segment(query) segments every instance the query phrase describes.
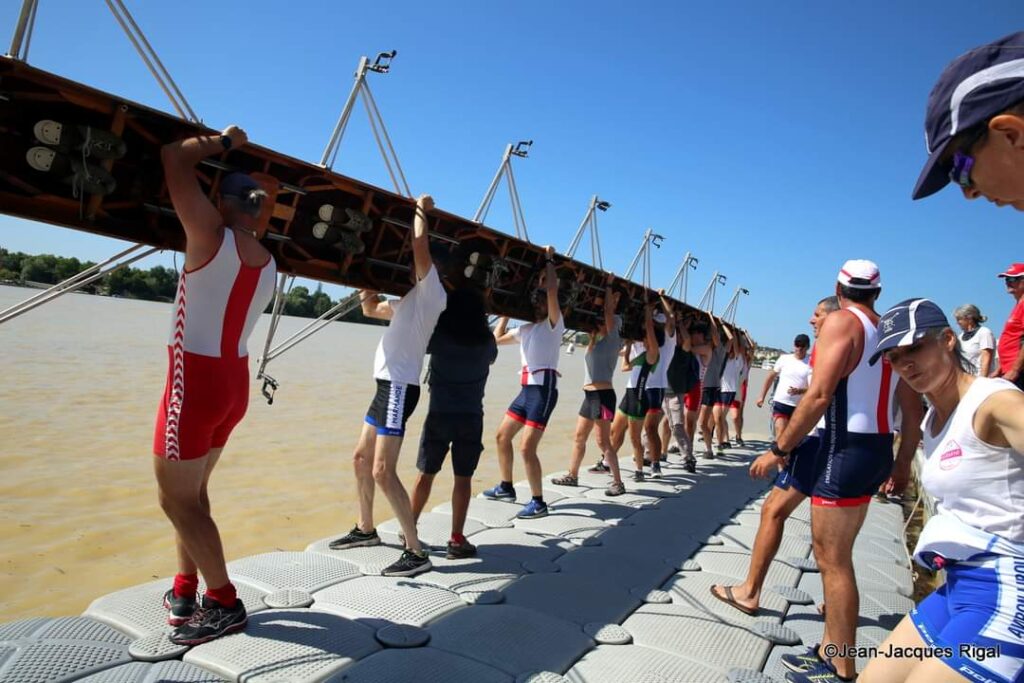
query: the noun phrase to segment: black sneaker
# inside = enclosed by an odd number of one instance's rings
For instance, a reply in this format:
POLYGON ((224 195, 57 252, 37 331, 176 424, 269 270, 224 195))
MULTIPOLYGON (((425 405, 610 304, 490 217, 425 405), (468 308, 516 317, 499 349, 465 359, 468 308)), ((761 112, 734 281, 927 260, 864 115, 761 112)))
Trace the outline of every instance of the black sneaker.
POLYGON ((689 473, 696 473, 696 459, 692 455, 685 458, 683 463, 685 471, 689 473))
POLYGON ((604 464, 603 459, 597 462, 596 464, 589 468, 588 467, 588 472, 593 473, 606 473, 610 472, 610 468, 604 464))
POLYGON ((475 557, 477 553, 477 548, 466 539, 461 543, 456 543, 449 541, 447 545, 447 551, 446 558, 454 560, 475 557))
POLYGON ((678 454, 680 453, 680 449, 678 445, 673 444, 668 447, 667 452, 670 454, 678 454))
POLYGON ((633 479, 634 482, 641 482, 645 481, 645 476, 643 470, 638 470, 634 472, 633 479))
POLYGON ((195 597, 188 598, 176 596, 172 587, 163 596, 163 607, 169 611, 167 622, 169 625, 177 627, 187 623, 198 607, 195 597))
POLYGON ((651 474, 652 478, 662 478, 662 473, 661 466, 659 461, 655 461, 652 465, 652 472, 651 474))
POLYGON ((432 564, 425 552, 417 553, 414 551, 406 549, 398 560, 386 568, 382 572, 383 576, 411 577, 428 571, 432 568, 432 564))
POLYGON ((825 662, 819 655, 819 644, 815 644, 805 652, 783 655, 780 659, 781 663, 789 670, 796 673, 804 673, 812 671, 825 662))
POLYGON ((375 528, 370 532, 362 532, 356 524, 348 534, 329 543, 328 548, 334 550, 339 550, 358 547, 381 545, 381 540, 375 528))
POLYGON ((243 630, 247 623, 247 613, 241 600, 236 598, 236 604, 230 608, 224 607, 208 596, 204 596, 201 607, 197 608, 187 623, 176 628, 169 637, 174 644, 192 646, 201 644, 225 635, 243 630))

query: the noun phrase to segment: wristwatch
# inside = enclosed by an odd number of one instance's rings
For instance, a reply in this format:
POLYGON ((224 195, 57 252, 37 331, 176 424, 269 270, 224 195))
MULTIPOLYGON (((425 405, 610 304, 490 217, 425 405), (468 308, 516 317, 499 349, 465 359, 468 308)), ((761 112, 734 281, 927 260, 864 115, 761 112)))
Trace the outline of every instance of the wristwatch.
POLYGON ((790 453, 781 450, 776 441, 772 441, 770 447, 771 452, 777 457, 782 458, 787 458, 790 453))
POLYGON ((219 136, 219 140, 221 144, 225 150, 230 150, 232 147, 232 141, 230 137, 223 134, 219 136))

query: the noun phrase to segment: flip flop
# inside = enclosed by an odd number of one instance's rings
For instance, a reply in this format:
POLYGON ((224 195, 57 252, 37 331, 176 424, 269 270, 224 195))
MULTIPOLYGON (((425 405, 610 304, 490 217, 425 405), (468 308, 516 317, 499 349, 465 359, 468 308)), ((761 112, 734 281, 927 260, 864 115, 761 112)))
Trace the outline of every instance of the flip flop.
POLYGON ((710 586, 710 593, 717 599, 750 616, 757 616, 758 608, 749 608, 737 602, 734 597, 733 593, 732 586, 722 586, 725 593, 724 597, 715 591, 717 584, 710 586))

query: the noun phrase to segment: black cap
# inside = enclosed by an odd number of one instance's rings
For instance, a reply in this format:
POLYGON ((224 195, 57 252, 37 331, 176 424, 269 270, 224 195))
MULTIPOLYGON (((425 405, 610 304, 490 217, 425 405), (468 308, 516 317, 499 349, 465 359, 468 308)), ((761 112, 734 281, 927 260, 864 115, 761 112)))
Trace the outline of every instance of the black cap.
POLYGON ((794 340, 794 346, 798 347, 807 348, 810 346, 810 340, 808 335, 800 333, 796 336, 794 340))
POLYGON ((983 122, 1024 100, 1024 32, 1018 32, 986 45, 974 49, 958 57, 945 68, 931 92, 927 103, 925 127, 928 158, 911 195, 916 200, 936 193, 949 183, 951 160, 944 158, 950 142, 957 134, 983 122))

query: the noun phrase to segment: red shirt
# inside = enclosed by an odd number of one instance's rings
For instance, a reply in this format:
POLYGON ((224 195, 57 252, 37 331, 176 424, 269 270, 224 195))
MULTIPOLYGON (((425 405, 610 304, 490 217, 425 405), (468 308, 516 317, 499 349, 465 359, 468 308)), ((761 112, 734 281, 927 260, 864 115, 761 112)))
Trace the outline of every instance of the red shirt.
POLYGON ((1005 374, 1011 370, 1014 366, 1021 348, 1021 341, 1024 334, 1024 297, 1017 302, 1005 324, 998 342, 998 352, 1001 372, 1005 374))

